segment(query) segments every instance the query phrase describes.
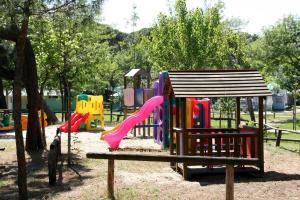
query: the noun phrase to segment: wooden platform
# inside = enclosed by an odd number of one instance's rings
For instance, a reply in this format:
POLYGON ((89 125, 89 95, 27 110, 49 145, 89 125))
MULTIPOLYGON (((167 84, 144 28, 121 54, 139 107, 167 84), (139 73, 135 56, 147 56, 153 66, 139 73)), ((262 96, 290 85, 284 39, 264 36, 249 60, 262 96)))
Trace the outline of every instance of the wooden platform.
MULTIPOLYGON (((200 175, 217 174, 225 174, 226 172, 226 166, 224 165, 214 165, 213 167, 209 167, 200 165, 193 165, 191 166, 187 166, 189 177, 194 178, 202 176, 200 175)), ((240 174, 254 174, 259 173, 259 169, 254 167, 247 166, 243 167, 239 167, 237 165, 234 169, 235 173, 240 174)), ((183 164, 181 163, 180 162, 177 166, 177 171, 182 174, 183 174, 183 164)), ((176 170, 176 168, 172 168, 175 170, 176 170)))

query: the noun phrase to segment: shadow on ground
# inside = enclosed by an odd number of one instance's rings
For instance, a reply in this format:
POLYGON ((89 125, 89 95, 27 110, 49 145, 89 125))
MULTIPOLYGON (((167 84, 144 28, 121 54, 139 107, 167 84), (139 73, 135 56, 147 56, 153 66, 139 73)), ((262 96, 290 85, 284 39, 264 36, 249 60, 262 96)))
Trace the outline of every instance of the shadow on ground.
MULTIPOLYGON (((79 156, 72 154, 72 164, 71 168, 67 166, 66 161, 66 155, 62 155, 62 158, 58 165, 58 171, 57 176, 58 180, 56 186, 49 186, 48 181, 48 174, 47 151, 42 153, 36 153, 30 154, 29 153, 30 157, 27 161, 27 179, 28 193, 29 199, 46 199, 50 196, 53 196, 53 194, 71 190, 71 188, 83 186, 83 180, 88 179, 93 177, 87 176, 85 172, 89 172, 91 169, 88 168, 81 164, 81 159, 79 156)), ((10 165, 0 166, 0 179, 7 182, 0 184, 0 199, 10 200, 11 199, 18 199, 18 191, 16 179, 17 173, 17 163, 15 162, 10 165)))
MULTIPOLYGON (((258 182, 274 182, 279 181, 277 182, 286 181, 300 180, 300 173, 298 174, 290 174, 282 173, 274 171, 269 171, 262 174, 264 175, 260 175, 257 173, 251 172, 235 173, 235 183, 239 183, 258 182)), ((225 182, 225 173, 219 173, 215 174, 211 173, 211 174, 192 175, 191 181, 195 182, 199 182, 200 186, 205 186, 217 184, 224 184, 225 182)))

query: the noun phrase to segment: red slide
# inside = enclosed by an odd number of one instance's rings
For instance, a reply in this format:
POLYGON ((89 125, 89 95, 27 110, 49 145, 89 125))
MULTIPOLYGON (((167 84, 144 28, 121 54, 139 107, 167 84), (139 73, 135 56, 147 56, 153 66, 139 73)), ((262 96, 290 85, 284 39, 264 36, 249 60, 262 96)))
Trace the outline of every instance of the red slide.
MULTIPOLYGON (((82 122, 83 123, 88 118, 89 114, 90 113, 81 114, 74 112, 71 116, 71 130, 69 131, 74 132, 78 132, 78 129, 82 122)), ((64 124, 59 127, 60 131, 63 132, 68 132, 68 122, 67 120, 64 124)))

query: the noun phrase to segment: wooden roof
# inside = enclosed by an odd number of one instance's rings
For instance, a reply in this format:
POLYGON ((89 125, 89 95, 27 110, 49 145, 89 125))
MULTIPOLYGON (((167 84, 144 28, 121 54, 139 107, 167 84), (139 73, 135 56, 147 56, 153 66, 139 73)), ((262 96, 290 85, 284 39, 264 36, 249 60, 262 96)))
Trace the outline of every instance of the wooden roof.
POLYGON ((168 71, 170 83, 175 97, 245 97, 249 96, 253 97, 262 96, 267 96, 271 95, 260 73, 256 70, 206 70, 202 71, 168 71))
POLYGON ((145 70, 141 69, 132 69, 124 76, 128 77, 132 77, 139 76, 139 75, 144 76, 148 74, 145 70))

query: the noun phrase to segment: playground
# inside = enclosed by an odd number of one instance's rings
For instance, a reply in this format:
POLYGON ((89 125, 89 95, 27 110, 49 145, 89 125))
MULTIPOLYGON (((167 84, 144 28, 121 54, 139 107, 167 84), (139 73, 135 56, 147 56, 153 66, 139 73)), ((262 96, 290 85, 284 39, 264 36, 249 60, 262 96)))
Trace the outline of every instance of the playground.
MULTIPOLYGON (((169 163, 151 162, 123 161, 116 161, 115 165, 116 169, 115 180, 115 193, 116 199, 196 199, 200 197, 207 199, 223 199, 225 191, 223 174, 215 174, 203 175, 191 181, 184 181, 180 174, 176 173, 170 168, 169 163)), ((106 194, 107 186, 106 182, 107 170, 107 161, 103 160, 86 159, 85 153, 93 151, 102 152, 108 152, 108 145, 103 141, 99 142, 97 133, 85 132, 80 132, 76 134, 77 140, 73 147, 74 161, 74 167, 80 176, 64 165, 62 169, 62 179, 56 186, 48 187, 48 176, 47 165, 40 160, 40 163, 33 159, 47 159, 47 155, 26 155, 30 171, 28 175, 29 180, 28 185, 30 191, 34 191, 31 197, 37 199, 106 199, 106 194)), ((236 199, 284 199, 299 199, 300 177, 299 172, 300 160, 299 155, 286 150, 275 148, 274 144, 265 144, 265 174, 262 178, 250 174, 237 174, 235 178, 235 195, 236 199)), ((15 199, 17 196, 17 189, 14 178, 17 168, 13 133, 0 134, 0 146, 10 147, 1 153, 1 174, 0 187, 1 199, 15 199)), ((166 155, 170 152, 161 149, 159 145, 153 142, 153 139, 149 139, 133 138, 133 133, 120 143, 121 152, 166 155)), ((48 145, 55 135, 56 126, 50 126, 46 128, 48 145)), ((62 137, 62 153, 66 156, 67 148, 67 136, 65 133, 62 137)))
POLYGON ((29 199, 55 200, 74 199, 209 199, 257 199, 261 200, 274 199, 300 199, 300 54, 299 49, 300 31, 300 1, 275 1, 271 3, 249 1, 204 1, 188 0, 146 1, 128 0, 120 1, 84 0, 40 1, 26 0, 20 1, 8 0, 1 3, 0 10, 1 15, 0 30, 0 200, 29 199))
MULTIPOLYGON (((268 119, 273 125, 285 120, 289 113, 279 114, 275 121, 265 109, 266 98, 270 93, 258 71, 254 70, 167 71, 161 72, 151 88, 147 79, 147 86, 143 88, 143 78, 148 76, 144 70, 134 69, 124 75, 124 112, 116 122, 105 122, 105 114, 103 96, 80 94, 76 96, 76 106, 73 113, 67 113, 70 119, 57 125, 46 126, 45 130, 48 147, 47 152, 26 154, 28 169, 29 189, 33 198, 42 199, 93 199, 97 198, 126 199, 199 199, 200 196, 206 199, 222 199, 226 193, 226 199, 265 199, 266 195, 270 198, 279 199, 297 199, 299 195, 300 177, 298 169, 300 162, 297 147, 286 150, 285 143, 298 141, 288 141, 291 135, 299 132, 279 127, 274 127, 266 123, 268 119), (241 98, 247 96, 258 97, 258 109, 254 114, 258 120, 254 123, 249 120, 248 115, 241 112, 241 98), (231 97, 231 110, 221 110, 221 100, 228 102, 231 97)), ((16 175, 14 132, 2 132, 0 136, 0 146, 5 148, 1 153, 1 176, 5 178, 0 183, 0 191, 5 199, 16 199, 17 192, 13 177, 16 175)), ((6 110, 3 116, 6 125, 10 124, 7 119, 8 115, 6 110)), ((114 113, 109 113, 111 120, 114 113)))

